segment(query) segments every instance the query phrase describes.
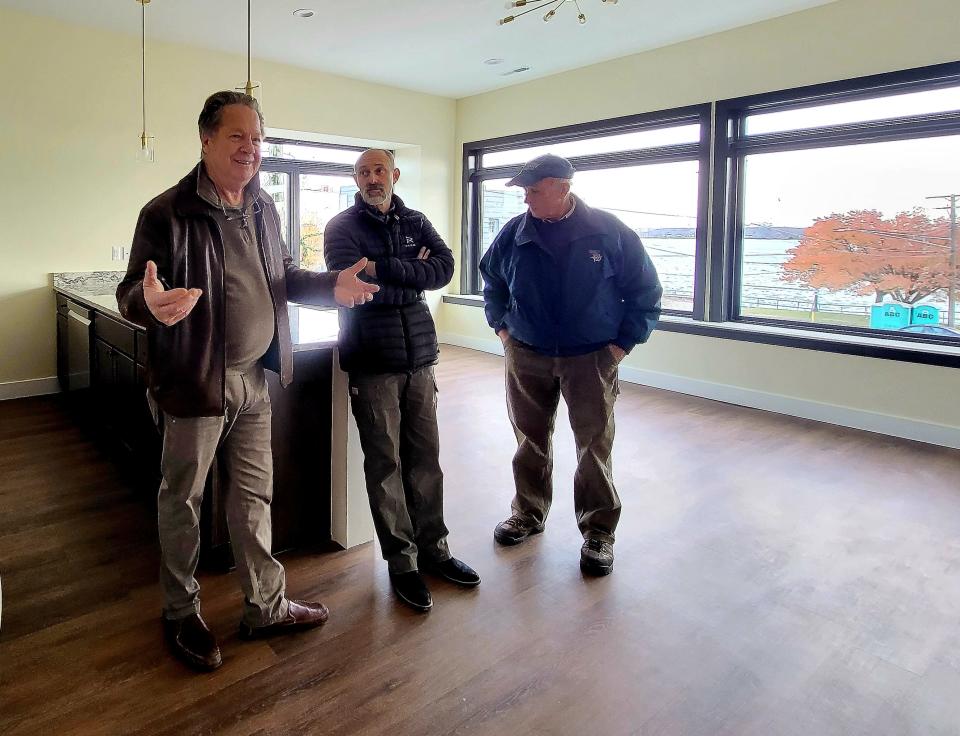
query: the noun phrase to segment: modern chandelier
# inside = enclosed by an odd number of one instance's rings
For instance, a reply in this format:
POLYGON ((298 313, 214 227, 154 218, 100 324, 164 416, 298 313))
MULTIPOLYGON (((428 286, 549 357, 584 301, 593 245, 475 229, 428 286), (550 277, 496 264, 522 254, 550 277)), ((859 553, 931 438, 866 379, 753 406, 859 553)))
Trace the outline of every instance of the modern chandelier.
MULTIPOLYGON (((498 25, 504 25, 513 21, 517 18, 532 12, 549 8, 543 16, 543 21, 548 22, 554 18, 558 10, 567 3, 573 3, 576 8, 578 22, 582 25, 586 23, 587 19, 580 6, 579 0, 508 0, 506 5, 507 9, 519 8, 527 6, 532 6, 527 9, 515 14, 508 15, 498 21, 498 25)), ((618 0, 600 0, 604 4, 614 5, 618 3, 618 0)))

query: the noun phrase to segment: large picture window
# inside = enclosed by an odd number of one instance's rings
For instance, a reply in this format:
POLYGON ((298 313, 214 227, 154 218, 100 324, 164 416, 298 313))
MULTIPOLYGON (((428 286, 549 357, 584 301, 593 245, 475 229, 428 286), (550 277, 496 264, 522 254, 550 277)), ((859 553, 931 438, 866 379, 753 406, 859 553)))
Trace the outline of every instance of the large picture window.
POLYGON ((480 293, 482 286, 477 264, 498 233, 510 219, 526 211, 523 187, 506 187, 506 182, 530 159, 547 152, 567 157, 576 169, 571 190, 591 207, 611 212, 638 233, 657 268, 665 288, 664 309, 681 314, 697 314, 703 311, 696 306, 702 295, 703 270, 696 265, 701 262, 705 245, 706 197, 708 153, 709 108, 699 107, 608 121, 600 127, 557 129, 521 137, 471 144, 465 151, 468 204, 463 282, 464 293, 480 293))
POLYGON ((758 95, 697 106, 464 144, 463 294, 480 294, 483 285, 476 265, 507 220, 526 211, 522 189, 505 185, 529 158, 548 152, 567 157, 576 169, 572 188, 588 205, 614 213, 639 235, 656 266, 664 287, 662 329, 943 365, 960 366, 960 62, 758 95))
POLYGON ((353 204, 354 194, 358 190, 352 177, 353 164, 364 148, 325 145, 277 139, 267 139, 264 144, 260 174, 261 186, 274 199, 281 217, 282 234, 295 262, 303 268, 320 271, 327 270, 323 258, 323 233, 327 223, 333 216, 353 204))
POLYGON ((727 318, 892 338, 960 341, 957 306, 957 222, 960 199, 960 78, 934 75, 932 79, 887 78, 864 85, 833 86, 798 100, 796 94, 784 93, 726 103, 721 119, 728 125, 730 185, 727 240, 732 257, 726 296, 727 318))

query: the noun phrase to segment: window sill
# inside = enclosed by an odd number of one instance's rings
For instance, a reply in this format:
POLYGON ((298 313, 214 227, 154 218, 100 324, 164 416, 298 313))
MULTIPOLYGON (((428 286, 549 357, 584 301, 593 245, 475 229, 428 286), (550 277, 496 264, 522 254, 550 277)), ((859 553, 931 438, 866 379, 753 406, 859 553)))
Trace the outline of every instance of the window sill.
MULTIPOLYGON (((657 330, 748 342, 899 361, 956 368, 960 367, 960 347, 927 343, 902 341, 885 338, 811 331, 803 329, 738 322, 706 322, 696 321, 691 318, 665 314, 658 323, 657 330)), ((444 295, 442 302, 475 307, 483 307, 483 298, 477 295, 444 295)))

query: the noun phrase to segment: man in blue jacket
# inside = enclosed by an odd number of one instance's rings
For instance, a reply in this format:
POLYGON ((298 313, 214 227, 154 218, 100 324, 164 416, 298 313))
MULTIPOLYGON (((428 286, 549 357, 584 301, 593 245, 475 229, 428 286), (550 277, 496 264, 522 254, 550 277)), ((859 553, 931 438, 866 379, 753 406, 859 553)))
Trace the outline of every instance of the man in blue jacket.
POLYGON ((433 366, 438 362, 438 343, 434 323, 422 292, 440 288, 450 281, 454 268, 454 256, 425 215, 406 206, 392 190, 400 174, 390 150, 372 149, 364 152, 355 163, 354 178, 359 188, 354 205, 331 219, 324 232, 324 251, 327 268, 337 269, 360 253, 366 261, 365 276, 380 286, 371 303, 340 311, 339 351, 341 368, 349 374, 350 398, 364 456, 364 471, 373 520, 394 591, 403 602, 420 612, 432 608, 432 597, 420 573, 430 572, 466 588, 480 584, 478 573, 449 553, 442 504, 443 476, 439 461, 436 385, 433 366))
POLYGON ((622 507, 612 479, 613 409, 618 392, 618 364, 634 346, 647 340, 659 317, 662 290, 657 273, 637 234, 610 213, 592 209, 570 191, 574 169, 566 159, 548 154, 529 161, 507 185, 524 187, 528 211, 508 221, 481 260, 486 319, 505 345, 507 410, 519 445, 512 463, 516 487, 511 516, 496 526, 494 537, 499 544, 514 545, 543 530, 552 499, 552 435, 560 394, 566 401, 579 459, 574 479, 574 500, 579 528, 585 540, 581 549, 580 568, 587 574, 605 575, 613 571, 615 531, 622 507))

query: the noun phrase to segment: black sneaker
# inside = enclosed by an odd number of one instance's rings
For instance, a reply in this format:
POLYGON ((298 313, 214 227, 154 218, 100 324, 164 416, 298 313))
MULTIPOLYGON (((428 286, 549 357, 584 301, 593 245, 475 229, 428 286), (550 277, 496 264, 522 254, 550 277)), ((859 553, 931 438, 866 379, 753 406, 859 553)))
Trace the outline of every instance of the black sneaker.
POLYGON ((494 532, 494 537, 497 542, 502 545, 515 545, 521 543, 530 536, 544 532, 544 524, 537 525, 517 515, 513 515, 497 525, 494 532))
POLYGON ((425 612, 432 608, 433 603, 431 595, 418 570, 405 573, 397 574, 390 574, 390 580, 394 591, 401 601, 418 611, 425 612))
POLYGON ((429 562, 421 565, 421 569, 425 572, 439 576, 455 584, 466 587, 473 587, 479 585, 481 581, 480 577, 472 568, 456 558, 452 557, 442 562, 429 562))
POLYGON ((602 576, 612 572, 614 560, 613 543, 591 538, 585 541, 581 548, 580 567, 583 572, 592 575, 602 576))
POLYGON ((222 659, 220 649, 214 636, 198 613, 194 613, 182 619, 173 620, 163 617, 163 626, 166 641, 174 656, 195 669, 203 671, 213 671, 222 665, 222 659))

